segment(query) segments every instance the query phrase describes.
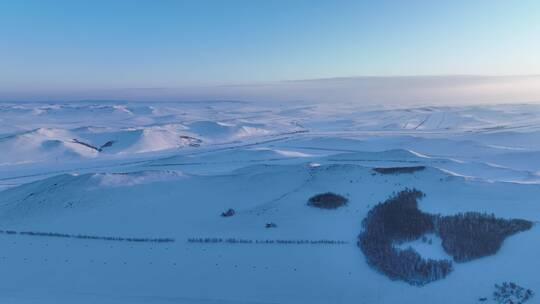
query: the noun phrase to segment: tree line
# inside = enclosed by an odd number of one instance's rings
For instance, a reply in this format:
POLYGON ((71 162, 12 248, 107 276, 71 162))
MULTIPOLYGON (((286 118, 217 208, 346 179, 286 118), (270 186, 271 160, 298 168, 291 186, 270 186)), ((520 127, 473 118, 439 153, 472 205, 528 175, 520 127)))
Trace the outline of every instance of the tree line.
POLYGON ((68 238, 85 239, 98 240, 115 241, 138 242, 155 242, 160 243, 172 242, 176 241, 172 238, 145 238, 129 237, 107 236, 101 236, 78 234, 72 234, 49 232, 23 231, 18 232, 13 230, 0 230, 0 234, 4 234, 15 235, 15 234, 22 235, 49 237, 68 238))
POLYGON ((407 167, 379 167, 373 168, 373 172, 374 171, 381 174, 397 174, 408 173, 408 174, 423 170, 427 167, 423 166, 411 166, 407 167))
POLYGON ((205 238, 189 238, 186 240, 190 243, 218 243, 241 244, 294 244, 298 245, 309 244, 325 244, 336 245, 347 244, 350 243, 345 241, 339 240, 328 240, 324 239, 320 240, 298 240, 274 239, 255 240, 249 239, 227 238, 220 238, 214 237, 210 238, 209 237, 205 238))

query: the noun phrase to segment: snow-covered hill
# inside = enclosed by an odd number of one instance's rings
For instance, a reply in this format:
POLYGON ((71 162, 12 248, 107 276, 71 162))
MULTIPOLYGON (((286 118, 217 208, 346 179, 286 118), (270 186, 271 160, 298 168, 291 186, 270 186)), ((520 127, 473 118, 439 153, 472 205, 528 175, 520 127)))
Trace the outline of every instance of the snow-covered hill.
MULTIPOLYGON (((8 303, 394 303, 476 303, 485 296, 491 304, 494 284, 511 281, 540 293, 538 229, 540 218, 540 173, 539 152, 540 107, 527 105, 479 107, 424 107, 405 109, 369 109, 347 105, 331 108, 321 105, 297 106, 268 106, 229 102, 223 103, 147 103, 3 104, 0 108, 1 158, 0 177, 4 190, 0 192, 1 300, 8 303), (390 279, 369 266, 356 241, 367 213, 379 202, 406 188, 415 188, 427 194, 419 203, 420 210, 431 214, 452 215, 470 211, 492 213, 498 217, 526 219, 534 223, 533 228, 507 238, 497 254, 464 263, 457 263, 446 278, 418 287, 390 279), (326 192, 341 194, 349 200, 345 206, 329 210, 308 206, 308 198, 326 192), (382 174, 373 168, 412 167, 423 168, 413 172, 382 174), (222 217, 229 208, 235 211, 233 216, 222 217)), ((445 257, 439 238, 430 235, 431 245, 417 240, 410 243, 424 258, 445 257)))

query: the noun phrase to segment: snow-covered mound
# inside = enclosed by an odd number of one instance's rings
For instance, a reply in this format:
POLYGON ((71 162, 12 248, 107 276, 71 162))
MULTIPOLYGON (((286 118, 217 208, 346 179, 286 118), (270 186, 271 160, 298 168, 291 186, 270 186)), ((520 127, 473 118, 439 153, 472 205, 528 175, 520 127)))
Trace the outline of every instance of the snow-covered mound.
POLYGON ((194 136, 202 138, 207 142, 216 143, 220 143, 243 140, 251 138, 265 137, 273 134, 275 135, 279 135, 280 130, 284 130, 293 129, 290 131, 295 131, 295 126, 281 125, 270 126, 265 123, 257 123, 245 122, 240 120, 234 123, 210 121, 197 121, 187 124, 188 129, 194 136))
POLYGON ((33 162, 47 160, 57 161, 67 159, 71 159, 79 157, 97 157, 97 151, 74 140, 77 137, 71 132, 59 129, 43 128, 20 133, 9 136, 0 139, 0 149, 3 151, 1 161, 2 164, 6 164, 24 162, 33 162))

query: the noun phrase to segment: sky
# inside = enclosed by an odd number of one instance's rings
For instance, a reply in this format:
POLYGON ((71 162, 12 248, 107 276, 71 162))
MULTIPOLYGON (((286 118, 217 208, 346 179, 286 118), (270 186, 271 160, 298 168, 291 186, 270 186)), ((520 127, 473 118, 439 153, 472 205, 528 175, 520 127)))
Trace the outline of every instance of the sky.
POLYGON ((411 1, 332 1, 302 0, 284 1, 199 0, 194 1, 50 0, 0 0, 0 99, 46 96, 85 98, 83 92, 107 92, 119 90, 154 90, 187 88, 205 90, 210 87, 263 84, 287 81, 328 78, 463 75, 499 76, 540 74, 540 1, 535 0, 507 1, 497 0, 411 1))

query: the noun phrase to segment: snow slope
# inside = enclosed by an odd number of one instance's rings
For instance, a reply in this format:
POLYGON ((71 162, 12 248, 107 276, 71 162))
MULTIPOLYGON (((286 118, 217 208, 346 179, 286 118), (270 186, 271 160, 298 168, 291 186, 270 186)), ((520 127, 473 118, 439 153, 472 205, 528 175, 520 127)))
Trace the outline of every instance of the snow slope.
MULTIPOLYGON (((367 302, 392 303, 403 301, 410 303, 420 298, 424 301, 440 303, 455 303, 489 294, 492 283, 512 279, 532 288, 540 284, 533 270, 540 266, 536 257, 540 252, 540 248, 528 245, 538 241, 538 227, 508 239, 499 255, 456 266, 455 271, 446 279, 420 288, 389 280, 366 265, 355 239, 361 228, 360 224, 370 206, 384 199, 391 193, 407 187, 418 187, 428 195, 421 203, 421 209, 434 213, 451 214, 467 211, 492 212, 499 216, 540 220, 540 207, 536 202, 539 186, 504 183, 487 183, 450 176, 433 168, 411 175, 373 175, 369 168, 353 165, 325 165, 316 167, 300 164, 280 166, 250 166, 226 175, 171 177, 169 173, 158 179, 140 180, 140 173, 123 175, 120 182, 109 182, 117 178, 107 174, 64 175, 7 190, 2 193, 0 213, 2 228, 23 231, 45 231, 113 236, 170 237, 177 241, 171 244, 135 244, 22 236, 2 236, 5 271, 12 274, 3 277, 2 286, 18 291, 22 285, 49 290, 56 294, 68 291, 66 302, 73 293, 85 300, 85 294, 128 296, 141 300, 148 297, 152 303, 161 302, 154 295, 175 299, 191 298, 200 301, 208 298, 251 303, 261 302, 296 303, 301 302, 330 303, 336 294, 342 294, 340 301, 348 303, 362 299, 367 302), (185 241, 191 237, 231 237, 247 239, 329 239, 350 242, 344 245, 330 245, 192 244, 185 241), (310 196, 327 191, 334 191, 346 195, 350 201, 347 207, 333 211, 313 209, 305 204, 310 196), (232 218, 221 218, 219 213, 233 207, 238 213, 232 218), (275 222, 279 228, 265 229, 266 222, 275 222), (444 290, 461 290, 450 297, 444 290), (486 274, 484 280, 475 279, 478 273, 486 274), (148 280, 158 276, 161 280, 148 280)), ((27 293, 39 292, 29 288, 27 293)))
MULTIPOLYGON (((427 194, 419 203, 422 211, 449 215, 469 211, 488 212, 504 218, 520 218, 540 222, 540 187, 539 142, 540 107, 531 105, 468 107, 365 108, 352 105, 269 106, 245 103, 80 103, 66 104, 3 104, 0 108, 1 157, 0 178, 4 190, 0 192, 1 301, 9 303, 441 303, 476 303, 481 296, 490 299, 494 284, 510 280, 540 293, 538 226, 507 239, 498 254, 466 263, 458 263, 448 277, 420 288, 393 281, 368 266, 356 242, 363 220, 370 208, 402 189, 415 187, 427 194), (310 196, 329 191, 348 197, 348 205, 334 210, 321 210, 306 205, 310 196), (425 166, 424 170, 408 174, 379 174, 373 167, 425 166), (244 239, 253 243, 195 243, 187 240, 207 237, 244 239), (257 243, 256 240, 332 240, 341 242, 306 244, 257 243), (149 239, 174 239, 175 242, 125 241, 129 238, 149 239), (230 207, 236 211, 233 217, 219 216, 230 207), (35 235, 35 232, 61 234, 73 237, 35 235), (266 228, 266 223, 276 223, 276 228, 266 228)), ((415 247, 423 257, 444 257, 436 238, 431 245, 417 241, 402 245, 415 247)))

